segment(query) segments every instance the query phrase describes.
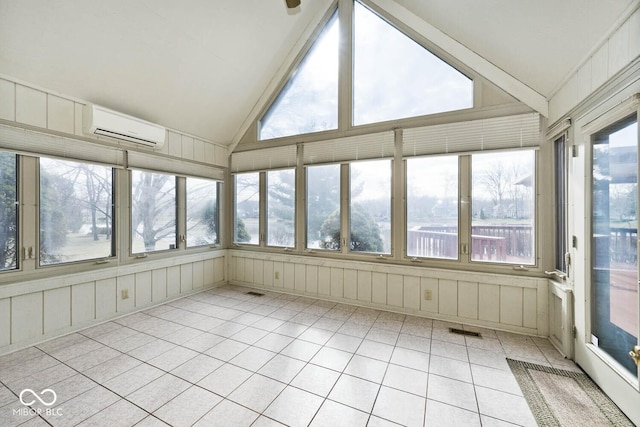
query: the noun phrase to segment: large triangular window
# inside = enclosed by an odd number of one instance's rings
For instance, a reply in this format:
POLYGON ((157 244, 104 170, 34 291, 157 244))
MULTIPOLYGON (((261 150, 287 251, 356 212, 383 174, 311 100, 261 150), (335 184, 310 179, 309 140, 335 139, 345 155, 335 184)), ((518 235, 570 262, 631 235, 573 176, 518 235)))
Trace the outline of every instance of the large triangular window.
POLYGON ((339 91, 340 26, 345 28, 346 23, 339 23, 337 13, 329 20, 303 59, 259 122, 259 140, 263 140, 337 129, 339 112, 351 111, 351 126, 356 126, 464 109, 473 107, 473 80, 442 60, 356 0, 354 6, 352 55, 342 56, 350 59, 351 64, 341 68, 342 72, 350 74, 342 77, 352 79, 352 84, 341 88, 352 87, 350 96, 340 96, 339 91), (340 98, 346 105, 339 105, 340 98))
POLYGON ((338 80, 339 32, 337 11, 326 25, 309 51, 260 122, 260 139, 262 140, 334 129, 338 129, 338 80))
POLYGON ((361 4, 356 1, 354 7, 354 67, 353 90, 353 125, 360 125, 469 108, 473 107, 473 81, 417 43, 406 35, 361 4))

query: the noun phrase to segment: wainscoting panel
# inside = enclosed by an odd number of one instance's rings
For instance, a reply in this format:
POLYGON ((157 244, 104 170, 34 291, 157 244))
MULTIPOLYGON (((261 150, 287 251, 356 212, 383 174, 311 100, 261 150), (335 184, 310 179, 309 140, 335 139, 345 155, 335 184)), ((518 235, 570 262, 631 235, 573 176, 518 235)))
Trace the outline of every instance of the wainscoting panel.
POLYGON ((552 96, 549 103, 549 123, 555 122, 580 102, 585 99, 603 84, 630 63, 638 58, 640 54, 640 7, 636 6, 635 10, 618 28, 614 29, 608 38, 604 40, 598 48, 592 55, 585 59, 583 63, 552 96))
POLYGON ((8 285, 0 287, 0 355, 47 339, 93 325, 103 321, 181 296, 225 283, 225 250, 188 255, 181 257, 143 262, 137 264, 103 269, 88 273, 70 274, 49 279, 41 279, 8 285))
POLYGON ((548 298, 547 278, 540 278, 445 270, 357 261, 331 260, 301 256, 275 254, 242 250, 228 250, 232 284, 268 289, 363 306, 384 309, 462 323, 547 337, 549 330, 547 305, 540 303, 548 298))
MULTIPOLYGON (((86 135, 83 130, 83 110, 85 102, 38 88, 33 87, 7 79, 0 78, 0 119, 47 130, 99 140, 117 142, 105 137, 94 137, 86 135)), ((157 153, 184 160, 202 162, 223 168, 227 167, 227 147, 210 141, 203 140, 172 130, 168 130, 165 145, 157 153)))

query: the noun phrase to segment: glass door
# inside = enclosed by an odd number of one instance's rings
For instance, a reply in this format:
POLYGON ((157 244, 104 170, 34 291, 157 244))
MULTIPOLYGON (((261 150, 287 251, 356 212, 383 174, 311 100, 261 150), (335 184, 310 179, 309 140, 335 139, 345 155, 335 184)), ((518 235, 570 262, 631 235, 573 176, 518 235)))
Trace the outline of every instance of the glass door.
POLYGON ((591 343, 613 359, 624 376, 637 378, 639 370, 629 352, 638 344, 639 313, 638 298, 638 133, 636 114, 594 134, 592 156, 591 257, 591 343))

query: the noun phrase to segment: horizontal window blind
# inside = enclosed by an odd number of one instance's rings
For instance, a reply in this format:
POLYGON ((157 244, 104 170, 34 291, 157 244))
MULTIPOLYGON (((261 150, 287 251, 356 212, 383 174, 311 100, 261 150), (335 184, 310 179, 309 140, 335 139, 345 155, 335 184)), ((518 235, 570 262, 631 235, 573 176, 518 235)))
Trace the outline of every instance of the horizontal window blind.
POLYGON ((264 149, 232 153, 231 160, 231 172, 237 172, 258 171, 283 168, 296 166, 297 145, 286 145, 288 146, 275 147, 264 149))
POLYGON ((403 131, 403 157, 433 154, 475 152, 490 150, 521 148, 534 148, 540 146, 540 117, 537 112, 517 115, 469 121, 407 129, 403 131))
POLYGON ((343 161, 360 160, 380 158, 390 158, 394 156, 394 131, 390 131, 372 134, 362 135, 308 143, 304 144, 303 156, 304 164, 313 164, 330 163, 343 161))
POLYGON ((86 141, 39 132, 6 125, 0 125, 0 149, 4 149, 21 154, 36 156, 47 156, 64 159, 104 164, 114 167, 124 167, 124 151, 120 149, 86 141))
POLYGON ((163 157, 136 151, 128 151, 128 167, 132 168, 141 169, 157 172, 166 172, 178 175, 207 178, 211 179, 220 180, 224 180, 224 170, 215 166, 199 163, 194 163, 176 159, 163 157))
MULTIPOLYGON (((640 115, 640 93, 636 93, 591 121, 581 126, 581 132, 585 134, 592 134, 634 113, 634 112, 640 115)), ((581 116, 580 121, 584 120, 581 116)))

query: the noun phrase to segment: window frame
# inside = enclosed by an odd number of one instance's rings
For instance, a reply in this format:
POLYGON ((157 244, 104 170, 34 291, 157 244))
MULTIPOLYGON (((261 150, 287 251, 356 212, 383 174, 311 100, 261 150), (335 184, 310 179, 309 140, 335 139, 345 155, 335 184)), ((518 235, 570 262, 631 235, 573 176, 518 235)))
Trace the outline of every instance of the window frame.
POLYGON ((304 192, 304 214, 304 249, 310 253, 315 253, 316 250, 326 254, 342 253, 343 243, 342 220, 343 188, 342 178, 343 172, 342 163, 327 163, 325 164, 312 164, 304 165, 304 177, 305 183, 304 192), (340 219, 339 232, 340 236, 339 241, 339 246, 337 249, 317 248, 312 248, 308 246, 309 240, 308 231, 309 233, 308 222, 308 218, 309 208, 308 204, 309 198, 309 185, 308 172, 309 168, 320 167, 324 167, 326 166, 337 166, 338 182, 338 216, 340 219))
POLYGON ((182 249, 180 243, 180 232, 181 222, 180 211, 181 205, 180 201, 182 198, 180 194, 179 176, 173 173, 167 172, 162 172, 135 168, 128 171, 129 182, 128 189, 129 204, 130 208, 128 215, 128 240, 129 256, 133 258, 145 258, 152 254, 167 253, 182 249), (175 195, 174 202, 175 200, 175 237, 174 248, 162 249, 148 251, 134 252, 133 247, 134 240, 133 217, 133 184, 133 171, 137 171, 162 175, 166 175, 173 178, 175 195))
MULTIPOLYGON (((496 150, 498 152, 532 151, 533 161, 532 169, 534 176, 532 180, 532 203, 531 210, 533 217, 531 223, 533 229, 531 234, 532 244, 532 263, 503 262, 499 262, 479 260, 473 260, 472 245, 472 236, 473 216, 471 211, 469 214, 469 236, 467 244, 468 246, 468 263, 474 265, 504 266, 519 270, 526 271, 529 269, 538 269, 540 260, 539 255, 539 237, 540 229, 539 224, 540 218, 538 194, 539 181, 539 149, 535 148, 496 150)), ((472 159, 473 153, 469 157, 470 166, 469 164, 469 202, 472 206, 473 192, 472 194, 473 181, 472 183, 473 175, 472 159)), ((490 153, 489 150, 474 154, 486 153, 490 153)))
MULTIPOLYGON (((412 32, 405 29, 403 25, 399 25, 387 17, 383 11, 368 4, 368 2, 360 0, 354 0, 351 4, 353 17, 352 22, 352 52, 349 59, 351 70, 351 90, 349 94, 352 100, 350 111, 351 117, 350 127, 356 128, 361 127, 368 126, 380 123, 405 121, 422 117, 427 117, 449 113, 465 111, 472 109, 477 105, 475 93, 475 79, 471 74, 463 71, 457 66, 453 64, 457 61, 445 60, 442 55, 437 53, 437 49, 429 47, 428 43, 422 42, 415 37, 411 35, 412 32), (357 39, 356 35, 357 31, 358 18, 357 13, 358 8, 371 14, 403 36, 409 41, 415 43, 417 46, 449 68, 463 77, 469 80, 470 86, 470 101, 471 105, 460 108, 447 109, 413 115, 406 115, 406 113, 398 117, 386 117, 379 120, 369 121, 360 121, 356 123, 356 101, 357 97, 356 84, 357 75, 356 72, 357 67, 356 58, 357 39)), ((449 93, 446 97, 453 98, 459 98, 459 94, 449 93)), ((437 84, 429 87, 432 89, 442 84, 442 81, 437 84)), ((385 100, 379 100, 384 104, 385 100)))
POLYGON ((264 223, 265 225, 264 232, 259 233, 264 236, 264 245, 268 247, 291 250, 296 248, 297 238, 297 225, 296 216, 297 196, 296 192, 297 188, 297 172, 295 167, 291 168, 281 168, 269 170, 264 172, 264 185, 265 189, 264 196, 264 209, 261 209, 264 213, 265 218, 264 223), (284 245, 270 244, 269 241, 270 237, 269 214, 269 201, 270 197, 269 190, 269 174, 273 172, 281 172, 284 171, 293 171, 293 213, 292 217, 293 225, 293 245, 284 245))
POLYGON ((463 233, 463 229, 462 200, 462 193, 464 180, 462 176, 462 158, 466 156, 455 153, 445 153, 441 154, 433 154, 408 157, 403 159, 404 185, 404 209, 405 213, 404 228, 404 256, 405 260, 416 261, 422 260, 432 262, 459 263, 463 261, 461 248, 463 244, 463 240, 466 233, 463 233), (457 163, 457 233, 456 258, 436 257, 409 255, 408 244, 408 234, 409 230, 408 221, 409 177, 408 161, 413 159, 432 158, 439 158, 442 157, 456 157, 457 163))
POLYGON ((184 233, 185 249, 190 250, 207 247, 214 248, 219 248, 221 240, 220 232, 221 226, 220 227, 221 211, 221 184, 218 180, 207 178, 195 177, 185 176, 184 204, 185 214, 184 225, 185 229, 184 233), (188 185, 189 179, 197 179, 203 181, 209 181, 215 184, 215 220, 217 226, 215 242, 196 245, 189 245, 190 236, 189 235, 188 221, 189 215, 189 193, 188 185))
POLYGON ((117 178, 116 168, 110 165, 102 164, 96 164, 95 162, 73 159, 59 159, 59 158, 42 155, 36 158, 36 180, 35 184, 37 189, 36 194, 37 205, 36 216, 35 250, 36 269, 47 269, 82 264, 95 264, 101 262, 115 259, 117 257, 118 243, 119 220, 116 207, 118 181, 117 178), (44 264, 42 263, 41 248, 41 238, 40 236, 42 224, 41 213, 41 173, 42 169, 41 160, 43 158, 50 159, 56 161, 60 161, 87 164, 91 164, 100 166, 111 169, 111 230, 110 255, 102 257, 89 258, 77 260, 44 264))
POLYGON ((554 168, 553 184, 554 188, 554 263, 557 279, 566 280, 569 274, 569 267, 566 261, 569 253, 568 210, 568 174, 569 154, 568 133, 565 131, 560 134, 555 136, 552 141, 553 146, 554 168))
POLYGON ((345 184, 349 190, 346 193, 346 218, 341 240, 344 244, 344 251, 349 254, 382 257, 394 257, 394 232, 393 228, 394 211, 393 207, 394 193, 394 158, 385 158, 383 159, 367 159, 350 161, 346 163, 348 170, 348 179, 345 184), (382 251, 356 251, 352 249, 352 213, 353 209, 352 188, 352 165, 370 162, 379 162, 388 160, 389 177, 389 251, 385 253, 384 246, 382 251))
POLYGON ((336 0, 324 15, 299 53, 293 60, 289 69, 282 77, 279 83, 253 120, 251 127, 242 139, 242 143, 255 143, 256 147, 264 143, 277 144, 287 141, 299 142, 301 137, 307 140, 316 140, 329 139, 342 136, 346 132, 367 133, 367 130, 391 130, 401 127, 413 127, 430 119, 445 116, 458 117, 462 114, 469 114, 481 104, 483 79, 478 73, 455 57, 406 25, 396 20, 369 0, 336 0), (467 108, 427 114, 372 123, 354 124, 353 100, 354 56, 354 10, 356 1, 408 38, 472 81, 472 106, 467 108), (339 74, 338 95, 338 128, 265 139, 261 139, 261 123, 280 94, 287 86, 292 76, 296 74, 302 61, 313 46, 319 35, 336 13, 338 15, 340 35, 339 74))
POLYGON ((21 156, 16 153, 10 151, 0 150, 0 155, 6 154, 14 157, 15 167, 15 172, 14 177, 15 181, 14 185, 15 197, 15 243, 15 267, 11 268, 0 268, 0 275, 14 273, 22 270, 21 243, 21 220, 22 212, 20 199, 21 199, 21 156))
MULTIPOLYGON (((191 174, 187 175, 177 171, 168 171, 163 168, 155 169, 140 167, 125 168, 122 164, 104 162, 90 158, 92 153, 87 156, 66 156, 62 153, 26 152, 9 148, 0 148, 0 152, 7 153, 16 158, 16 222, 17 228, 16 267, 0 270, 0 286, 24 280, 45 279, 53 274, 80 274, 84 272, 98 272, 106 268, 113 268, 115 264, 128 265, 144 262, 144 258, 159 260, 222 249, 228 238, 224 229, 218 233, 219 241, 216 245, 187 247, 182 238, 186 229, 186 176, 215 181, 217 190, 220 221, 224 221, 226 217, 225 183, 204 174, 191 174), (42 158, 91 165, 101 166, 110 171, 111 185, 111 234, 109 248, 110 256, 105 256, 40 264, 40 185, 41 169, 40 162, 42 158), (142 170, 153 173, 169 175, 175 179, 176 251, 170 249, 141 253, 131 253, 131 170, 142 170)), ((84 188, 83 184, 78 190, 79 195, 84 188)), ((103 199, 98 206, 105 204, 103 199)))
MULTIPOLYGON (((401 265, 418 265, 431 268, 459 269, 469 271, 509 273, 515 270, 524 275, 539 275, 542 271, 540 265, 540 226, 541 216, 538 190, 541 174, 540 169, 541 147, 517 147, 493 150, 427 154, 403 157, 397 145, 394 157, 385 157, 389 161, 391 172, 391 218, 390 222, 391 234, 391 253, 365 252, 358 252, 350 250, 350 218, 351 190, 350 172, 352 164, 375 159, 357 159, 332 162, 304 163, 301 152, 297 154, 296 180, 297 186, 304 189, 304 194, 298 193, 296 203, 296 247, 288 247, 268 246, 264 240, 266 229, 266 171, 256 172, 240 172, 232 173, 232 177, 244 173, 257 173, 260 177, 259 205, 263 208, 260 218, 259 233, 261 237, 259 244, 250 244, 234 242, 233 246, 239 249, 275 252, 282 251, 333 259, 347 259, 355 261, 372 261, 401 265), (500 152, 522 152, 529 152, 532 157, 534 175, 530 201, 532 233, 531 242, 532 248, 531 263, 525 264, 492 260, 471 260, 471 234, 472 216, 471 205, 472 171, 471 159, 474 154, 486 154, 500 152), (458 178, 458 237, 457 258, 453 259, 407 256, 407 160, 416 157, 440 157, 442 156, 457 156, 458 178), (308 169, 326 165, 340 165, 340 248, 335 250, 308 247, 308 209, 309 190, 308 169), (399 219, 400 223, 394 222, 399 219)), ((234 190, 233 205, 236 203, 234 190)), ((396 139, 396 144, 403 139, 396 139)))
POLYGON ((232 207, 232 216, 233 220, 232 235, 231 241, 233 245, 238 247, 245 246, 252 248, 260 247, 264 247, 264 208, 265 198, 263 193, 264 183, 264 172, 250 171, 244 171, 232 175, 231 179, 233 180, 232 207), (237 241, 238 213, 238 202, 237 198, 238 194, 237 185, 237 179, 238 175, 250 175, 256 174, 258 178, 258 242, 256 243, 237 241))
POLYGON ((340 103, 340 76, 341 72, 340 59, 340 37, 338 40, 338 52, 335 53, 338 57, 338 69, 336 72, 336 84, 337 88, 335 117, 336 121, 335 127, 325 129, 287 135, 264 138, 262 136, 262 131, 264 127, 264 122, 269 120, 273 113, 272 108, 276 107, 285 96, 289 88, 293 86, 293 80, 298 74, 301 68, 305 65, 307 60, 317 46, 323 33, 332 25, 338 25, 337 31, 340 34, 342 26, 340 22, 340 11, 337 4, 328 10, 325 16, 320 22, 313 35, 309 38, 288 72, 276 91, 271 96, 256 120, 256 141, 270 141, 288 138, 295 138, 301 135, 316 134, 320 134, 328 132, 334 132, 340 129, 340 112, 341 108, 340 103))

